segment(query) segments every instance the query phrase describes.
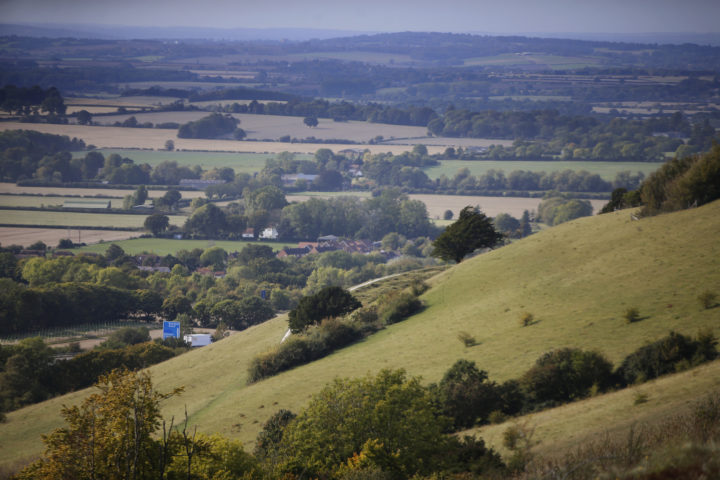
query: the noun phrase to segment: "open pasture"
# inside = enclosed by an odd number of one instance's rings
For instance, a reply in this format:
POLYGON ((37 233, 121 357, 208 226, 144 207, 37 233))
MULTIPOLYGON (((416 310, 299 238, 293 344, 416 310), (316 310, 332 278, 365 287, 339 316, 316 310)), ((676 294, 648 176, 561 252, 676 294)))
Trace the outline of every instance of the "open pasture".
POLYGON ((647 175, 657 170, 662 163, 648 162, 617 162, 579 161, 528 161, 508 160, 504 161, 488 160, 474 161, 452 160, 442 160, 440 165, 426 168, 425 173, 432 179, 438 178, 442 175, 452 179, 462 168, 467 168, 472 175, 479 176, 486 174, 490 170, 499 170, 504 172, 507 177, 512 171, 521 170, 536 172, 544 172, 548 173, 567 170, 580 171, 584 170, 598 175, 605 180, 610 181, 614 180, 618 172, 629 171, 635 174, 639 171, 647 175))
POLYGON ((494 145, 498 145, 506 147, 512 146, 513 140, 499 139, 471 138, 443 137, 431 137, 426 135, 420 137, 401 139, 384 139, 382 145, 409 144, 415 145, 418 144, 426 145, 430 151, 431 147, 441 148, 443 152, 445 148, 450 147, 456 148, 461 147, 465 148, 470 147, 489 147, 494 145))
MULTIPOLYGON (((219 247, 228 252, 240 251, 244 246, 249 244, 264 245, 270 246, 276 251, 281 249, 286 246, 295 247, 297 243, 291 243, 264 241, 234 241, 212 240, 182 240, 150 238, 137 238, 135 239, 115 241, 113 243, 119 246, 127 253, 132 255, 139 254, 143 252, 153 253, 162 256, 170 254, 174 254, 180 250, 192 250, 196 248, 205 249, 212 247, 219 247)), ((98 243, 79 248, 74 251, 104 253, 110 244, 106 242, 102 244, 98 243)))
MULTIPOLYGON (((20 186, 10 183, 0 183, 0 194, 29 194, 39 196, 49 195, 50 196, 60 196, 77 195, 86 198, 109 197, 120 198, 133 193, 135 189, 110 188, 106 189, 102 188, 76 188, 54 187, 20 186)), ((200 191, 181 191, 182 198, 190 198, 205 197, 204 192, 200 191)), ((163 196, 167 190, 161 190, 149 189, 148 194, 150 198, 155 198, 163 196)))
MULTIPOLYGON (((43 226, 101 227, 112 228, 142 228, 146 215, 94 213, 59 212, 16 210, 0 210, 0 224, 12 225, 43 226)), ((170 224, 180 226, 184 224, 187 217, 175 215, 168 216, 170 224)))
POLYGON ((95 243, 105 241, 113 241, 129 239, 138 236, 141 232, 136 231, 104 230, 71 229, 19 227, 0 227, 0 244, 4 246, 13 245, 20 245, 27 247, 38 241, 42 241, 47 245, 53 247, 57 245, 61 239, 70 239, 74 242, 79 243, 95 243))
MULTIPOLYGON (((396 154, 411 150, 414 145, 366 145, 342 143, 301 143, 227 140, 177 139, 175 130, 114 127, 44 124, 29 124, 17 122, 0 122, 0 130, 32 130, 40 132, 79 138, 89 145, 93 145, 99 148, 132 148, 164 150, 166 140, 173 140, 176 149, 198 151, 242 152, 275 153, 287 152, 314 154, 318 149, 328 148, 334 151, 357 148, 367 149, 372 153, 390 152, 396 154)), ((445 150, 445 146, 428 146, 429 153, 440 153, 445 150)), ((309 131, 308 135, 315 135, 315 130, 303 126, 301 118, 293 117, 301 125, 309 131)))

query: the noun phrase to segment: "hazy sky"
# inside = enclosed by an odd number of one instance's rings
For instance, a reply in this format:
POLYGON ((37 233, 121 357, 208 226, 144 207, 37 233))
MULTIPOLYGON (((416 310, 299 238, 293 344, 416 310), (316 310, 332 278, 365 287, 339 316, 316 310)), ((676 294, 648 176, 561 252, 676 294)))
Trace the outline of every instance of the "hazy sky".
POLYGON ((147 26, 185 26, 235 28, 315 28, 366 31, 423 31, 513 33, 553 32, 564 33, 627 33, 672 32, 720 33, 720 0, 427 0, 103 0, 0 0, 0 23, 84 23, 147 26))

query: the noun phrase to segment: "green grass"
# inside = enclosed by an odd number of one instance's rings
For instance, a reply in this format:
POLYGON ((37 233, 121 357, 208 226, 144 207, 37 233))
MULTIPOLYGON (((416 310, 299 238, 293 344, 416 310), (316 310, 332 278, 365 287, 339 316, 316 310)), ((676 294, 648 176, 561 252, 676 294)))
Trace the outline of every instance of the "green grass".
POLYGON ((296 244, 276 242, 262 242, 207 240, 182 240, 150 238, 139 238, 137 239, 123 240, 90 245, 76 249, 78 251, 100 253, 105 253, 110 244, 115 244, 121 247, 126 253, 134 255, 146 252, 164 256, 164 255, 173 254, 180 250, 191 250, 195 248, 205 249, 214 246, 220 247, 229 252, 240 251, 246 244, 259 244, 271 246, 275 250, 279 250, 286 246, 297 246, 296 244))
MULTIPOLYGON (((0 223, 13 225, 42 226, 46 225, 57 226, 90 227, 141 228, 147 215, 92 213, 56 212, 44 211, 29 211, 1 210, 0 215, 0 223)), ((171 225, 183 226, 187 217, 175 215, 168 216, 171 225)))
MULTIPOLYGON (((165 151, 123 149, 101 149, 100 152, 105 156, 115 153, 125 157, 133 159, 136 163, 146 163, 154 167, 165 161, 175 161, 180 165, 192 167, 198 165, 207 170, 214 168, 230 167, 234 169, 236 173, 251 173, 258 172, 264 168, 267 159, 276 158, 275 154, 249 153, 207 152, 165 151)), ((297 159, 311 159, 310 155, 296 154, 297 159)), ((84 152, 76 152, 75 156, 84 156, 84 152)))
MULTIPOLYGON (((0 206, 15 207, 35 207, 40 208, 42 207, 61 206, 67 201, 95 200, 91 198, 81 199, 77 197, 48 196, 30 195, 0 195, 0 206)), ((124 199, 116 198, 111 199, 97 199, 100 200, 110 200, 112 208, 122 208, 124 199)))
POLYGON ((480 161, 446 160, 442 160, 441 165, 423 169, 432 180, 444 175, 451 179, 458 171, 467 167, 474 176, 484 175, 490 169, 503 171, 507 177, 514 170, 522 170, 536 172, 550 172, 567 170, 580 171, 584 170, 597 175, 608 181, 614 180, 617 173, 623 171, 630 171, 634 174, 640 171, 647 175, 657 170, 662 163, 646 162, 598 162, 566 161, 517 161, 513 160, 505 161, 486 160, 480 161))
MULTIPOLYGON (((666 335, 671 330, 694 336, 702 328, 711 328, 719 334, 718 309, 701 309, 696 297, 706 289, 720 291, 720 243, 716 240, 720 225, 720 202, 690 210, 633 222, 630 210, 568 222, 464 262, 428 280, 432 288, 422 297, 427 306, 425 311, 323 359, 247 386, 247 368, 253 356, 279 343, 287 327, 286 318, 281 316, 217 343, 151 367, 156 385, 162 392, 183 385, 185 394, 168 401, 163 410, 166 417, 182 418, 186 407, 192 424, 205 433, 216 432, 242 440, 249 450, 264 421, 281 407, 298 412, 312 395, 335 377, 356 377, 385 368, 404 368, 412 375, 421 375, 426 383, 438 381, 446 370, 460 357, 476 362, 495 382, 519 377, 544 352, 566 346, 600 350, 615 364, 640 346, 666 335), (621 314, 630 306, 638 308, 646 319, 627 325, 621 314), (478 344, 468 349, 456 337, 461 330, 476 338, 478 344), (527 328, 519 325, 519 315, 524 312, 532 313, 537 322, 527 328)), ((0 464, 42 451, 38 435, 60 425, 59 406, 78 402, 86 393, 80 392, 9 413, 7 423, 0 426, 0 464)), ((717 371, 700 369, 687 375, 717 378, 717 371)), ((700 390, 675 392, 678 398, 698 397, 700 390)), ((642 409, 658 407, 652 391, 642 409)), ((618 400, 615 409, 630 409, 632 401, 618 400)), ((574 431, 599 428, 579 421, 574 431)), ((603 417, 602 427, 612 427, 612 417, 603 417)), ((708 388, 706 383, 698 383, 698 389, 708 388)))

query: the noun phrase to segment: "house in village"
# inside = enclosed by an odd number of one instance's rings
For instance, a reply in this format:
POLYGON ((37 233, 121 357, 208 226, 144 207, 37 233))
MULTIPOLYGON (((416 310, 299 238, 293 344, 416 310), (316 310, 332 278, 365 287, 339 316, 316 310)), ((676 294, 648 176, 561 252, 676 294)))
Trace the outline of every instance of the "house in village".
POLYGON ((248 228, 243 231, 243 232, 241 236, 243 239, 249 240, 253 240, 255 237, 255 233, 254 228, 248 228))
POLYGON ((275 240, 278 238, 279 234, 275 227, 267 227, 260 233, 259 238, 262 239, 271 240, 275 240))

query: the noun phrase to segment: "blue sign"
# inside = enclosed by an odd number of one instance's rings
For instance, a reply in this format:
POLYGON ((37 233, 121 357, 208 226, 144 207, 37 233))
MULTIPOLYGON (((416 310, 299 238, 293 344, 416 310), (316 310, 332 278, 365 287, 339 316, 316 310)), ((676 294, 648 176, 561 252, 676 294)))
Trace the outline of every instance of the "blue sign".
POLYGON ((163 340, 173 337, 176 338, 180 338, 180 322, 174 321, 163 321, 163 340))

